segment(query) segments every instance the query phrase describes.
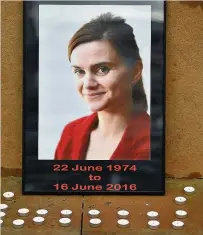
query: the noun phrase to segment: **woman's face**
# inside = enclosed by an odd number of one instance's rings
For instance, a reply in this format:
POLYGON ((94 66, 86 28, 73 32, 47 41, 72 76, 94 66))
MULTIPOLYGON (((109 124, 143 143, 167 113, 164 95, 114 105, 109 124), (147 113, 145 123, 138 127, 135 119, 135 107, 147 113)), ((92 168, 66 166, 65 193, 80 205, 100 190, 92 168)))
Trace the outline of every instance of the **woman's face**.
POLYGON ((132 95, 131 91, 133 75, 132 69, 130 69, 125 65, 116 51, 111 45, 108 41, 95 41, 93 42, 85 43, 78 46, 74 49, 71 55, 71 65, 77 81, 77 88, 79 93, 87 103, 90 109, 95 112, 106 110, 115 110, 121 108, 122 105, 126 105, 132 101, 132 95))

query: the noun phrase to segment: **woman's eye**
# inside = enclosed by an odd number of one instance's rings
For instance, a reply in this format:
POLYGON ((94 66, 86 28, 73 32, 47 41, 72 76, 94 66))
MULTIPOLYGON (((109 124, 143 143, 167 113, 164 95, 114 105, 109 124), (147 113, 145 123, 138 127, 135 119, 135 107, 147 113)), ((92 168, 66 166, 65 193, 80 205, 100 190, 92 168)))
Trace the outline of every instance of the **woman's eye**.
POLYGON ((100 75, 106 75, 110 70, 108 67, 104 66, 100 66, 97 70, 97 74, 100 75))
POLYGON ((84 73, 84 71, 80 69, 76 69, 74 72, 74 74, 78 75, 79 76, 83 75, 84 73))

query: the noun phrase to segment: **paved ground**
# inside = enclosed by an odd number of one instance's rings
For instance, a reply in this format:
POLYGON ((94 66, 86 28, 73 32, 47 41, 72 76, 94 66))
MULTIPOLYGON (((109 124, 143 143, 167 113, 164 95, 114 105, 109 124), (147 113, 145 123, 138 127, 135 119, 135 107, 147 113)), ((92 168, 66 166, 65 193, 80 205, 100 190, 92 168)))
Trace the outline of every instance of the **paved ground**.
MULTIPOLYGON (((166 196, 78 196, 26 196, 21 194, 21 177, 2 177, 2 193, 6 191, 13 191, 16 195, 14 200, 10 202, 5 202, 9 205, 2 229, 2 235, 29 235, 47 234, 52 235, 58 234, 63 235, 96 235, 119 235, 124 234, 149 235, 157 234, 162 235, 203 235, 203 215, 202 211, 203 203, 203 179, 190 180, 180 179, 170 179, 166 180, 166 196), (184 219, 185 225, 184 230, 176 231, 171 228, 171 223, 175 218, 175 211, 182 208, 188 212, 188 218, 184 219), (147 228, 147 222, 146 213, 151 210, 157 210, 160 214, 160 227, 158 230, 154 231, 147 228), (122 208, 130 211, 130 226, 127 228, 118 228, 116 223, 117 219, 116 214, 117 210, 122 208), (14 229, 11 224, 13 219, 20 218, 17 214, 17 210, 23 207, 27 207, 30 211, 30 215, 25 218, 25 226, 21 229, 14 229), (101 212, 102 225, 98 228, 92 228, 89 224, 89 220, 87 213, 89 208, 98 208, 101 212), (196 193, 191 196, 186 196, 188 200, 186 204, 182 206, 176 205, 173 200, 176 196, 184 195, 183 188, 187 185, 193 185, 196 189, 196 193), (60 211, 63 209, 70 209, 73 211, 72 222, 72 226, 64 228, 59 225, 58 220, 60 217, 60 211), (32 224, 32 219, 35 215, 35 211, 40 208, 46 208, 49 212, 44 225, 38 226, 32 224)), ((2 197, 2 204, 6 201, 2 197)))

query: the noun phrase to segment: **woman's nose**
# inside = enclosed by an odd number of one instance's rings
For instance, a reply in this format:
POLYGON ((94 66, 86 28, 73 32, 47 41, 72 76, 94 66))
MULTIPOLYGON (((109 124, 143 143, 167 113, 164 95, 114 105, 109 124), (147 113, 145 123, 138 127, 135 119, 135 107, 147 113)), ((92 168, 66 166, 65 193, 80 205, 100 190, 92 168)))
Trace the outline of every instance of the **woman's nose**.
POLYGON ((97 86, 97 82, 93 74, 89 73, 87 73, 83 78, 83 86, 84 84, 85 88, 96 87, 97 86))

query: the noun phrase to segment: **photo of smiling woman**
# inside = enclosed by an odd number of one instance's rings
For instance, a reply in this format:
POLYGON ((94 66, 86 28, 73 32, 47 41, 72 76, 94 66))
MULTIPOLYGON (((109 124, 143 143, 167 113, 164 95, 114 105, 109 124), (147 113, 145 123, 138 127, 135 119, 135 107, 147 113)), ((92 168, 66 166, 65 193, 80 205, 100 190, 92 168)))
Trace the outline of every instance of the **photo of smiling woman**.
POLYGON ((116 16, 109 12, 100 15, 82 26, 72 37, 68 45, 68 56, 72 71, 77 81, 77 91, 92 112, 92 114, 84 116, 70 122, 64 127, 60 138, 57 144, 55 154, 55 160, 150 160, 150 117, 147 111, 147 100, 143 84, 142 75, 143 64, 139 53, 139 49, 136 42, 132 27, 126 23, 124 17, 116 16))

